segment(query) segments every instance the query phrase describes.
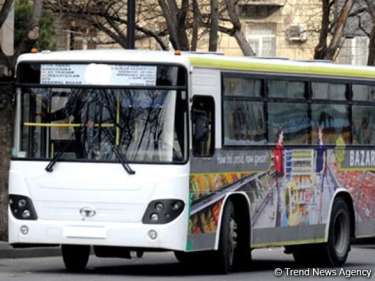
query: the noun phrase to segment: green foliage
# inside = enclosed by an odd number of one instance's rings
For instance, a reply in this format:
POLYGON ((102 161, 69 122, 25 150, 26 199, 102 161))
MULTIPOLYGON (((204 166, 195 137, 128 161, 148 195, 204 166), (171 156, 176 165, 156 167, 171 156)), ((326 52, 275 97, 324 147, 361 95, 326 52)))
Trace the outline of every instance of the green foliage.
MULTIPOLYGON (((31 19, 33 6, 29 0, 15 0, 15 19, 14 23, 15 27, 14 38, 14 45, 16 49, 27 33, 30 26, 31 19)), ((54 25, 53 15, 47 11, 43 11, 42 14, 40 24, 39 37, 34 47, 35 47, 39 50, 56 50, 57 43, 53 40, 56 33, 54 25)))

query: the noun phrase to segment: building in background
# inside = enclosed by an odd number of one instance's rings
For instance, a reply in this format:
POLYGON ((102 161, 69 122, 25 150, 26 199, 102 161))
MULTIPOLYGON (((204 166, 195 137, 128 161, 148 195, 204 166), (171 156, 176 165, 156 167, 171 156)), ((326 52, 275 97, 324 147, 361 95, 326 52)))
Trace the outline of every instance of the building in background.
MULTIPOLYGON (((357 1, 354 5, 354 9, 357 11, 361 11, 348 18, 345 28, 340 49, 338 53, 335 61, 339 63, 346 64, 366 65, 367 63, 369 52, 369 39, 368 34, 370 34, 373 22, 367 10, 367 6, 366 1, 357 1)), ((336 12, 341 9, 345 2, 345 0, 338 0, 336 7, 336 12)))
MULTIPOLYGON (((320 21, 321 9, 321 1, 317 0, 239 0, 236 10, 241 20, 243 31, 247 39, 257 56, 266 57, 283 57, 291 59, 312 59, 314 50, 318 39, 318 34, 312 30, 318 30, 320 21)), ((220 44, 219 51, 229 55, 241 55, 241 51, 238 47, 235 38, 222 34, 220 44)))
MULTIPOLYGON (((242 29, 256 56, 263 57, 282 57, 291 59, 308 60, 313 59, 315 46, 317 47, 320 27, 322 4, 320 0, 239 0, 236 7, 236 11, 240 18, 242 25, 242 29)), ((121 48, 118 44, 111 42, 105 34, 99 31, 83 17, 74 19, 60 14, 56 22, 58 39, 58 50, 94 49, 111 48, 121 48)), ((339 63, 354 64, 366 64, 368 53, 368 38, 363 31, 361 32, 353 19, 348 23, 344 37, 335 61, 339 63)), ((237 43, 235 38, 223 33, 219 33, 218 46, 218 52, 231 56, 241 56, 242 52, 237 43)), ((145 38, 136 42, 136 49, 161 49, 153 38, 145 38)), ((207 33, 198 41, 198 51, 207 51, 209 39, 207 33)), ((152 26, 156 30, 165 28, 165 23, 161 21, 145 21, 144 25, 148 27, 152 26)), ((339 10, 344 0, 340 0, 336 10, 339 10)), ((364 18, 364 22, 372 22, 364 18)), ((168 35, 164 41, 168 42, 168 35)))

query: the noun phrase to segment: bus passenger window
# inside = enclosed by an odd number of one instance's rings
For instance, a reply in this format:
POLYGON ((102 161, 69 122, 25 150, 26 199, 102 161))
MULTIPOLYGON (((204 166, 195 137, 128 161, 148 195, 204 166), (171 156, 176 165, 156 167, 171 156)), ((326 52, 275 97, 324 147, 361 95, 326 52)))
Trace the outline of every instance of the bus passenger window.
POLYGON ((347 100, 347 85, 345 84, 340 84, 313 82, 312 85, 312 98, 314 99, 318 99, 327 100, 325 99, 334 100, 347 100))
POLYGON ((330 144, 336 144, 337 139, 342 136, 346 144, 351 144, 351 132, 348 109, 348 106, 340 104, 312 104, 311 108, 312 114, 312 144, 316 144, 318 141, 318 137, 316 133, 318 127, 323 127, 325 133, 324 134, 325 143, 330 144))
POLYGON ((261 97, 262 93, 262 81, 259 79, 255 79, 244 77, 225 77, 223 78, 224 84, 224 95, 227 97, 236 96, 257 97, 261 97))
POLYGON ((353 96, 353 100, 356 101, 364 101, 375 102, 375 86, 371 85, 365 85, 353 84, 352 88, 353 96))
POLYGON ((211 97, 207 97, 199 96, 194 98, 193 103, 192 109, 193 147, 193 155, 199 157, 209 157, 213 156, 214 152, 215 139, 214 136, 215 131, 214 130, 215 126, 214 117, 214 99, 211 97))
POLYGON ((278 128, 283 128, 284 138, 284 144, 307 144, 309 141, 310 119, 308 113, 308 108, 307 104, 303 103, 270 102, 268 105, 268 141, 271 143, 277 143, 277 134, 278 128))
POLYGON ((305 99, 306 97, 306 83, 304 82, 291 81, 283 80, 269 80, 268 83, 269 96, 272 97, 290 98, 305 99))
POLYGON ((353 144, 375 144, 375 113, 372 106, 352 106, 352 124, 353 144))
POLYGON ((223 112, 224 116, 223 120, 224 132, 224 144, 227 145, 239 146, 250 145, 261 145, 266 143, 266 125, 263 102, 244 101, 224 100, 224 110, 223 112))

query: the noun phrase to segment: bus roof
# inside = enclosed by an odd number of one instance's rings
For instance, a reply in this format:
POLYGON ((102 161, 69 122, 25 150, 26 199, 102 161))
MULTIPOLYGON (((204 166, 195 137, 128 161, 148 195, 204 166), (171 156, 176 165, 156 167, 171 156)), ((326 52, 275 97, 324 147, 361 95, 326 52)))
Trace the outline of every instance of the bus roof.
POLYGON ((182 64, 186 66, 213 68, 227 70, 235 70, 252 71, 262 73, 289 74, 323 76, 347 77, 368 78, 375 78, 375 67, 369 66, 347 65, 330 63, 326 61, 302 61, 290 60, 283 58, 278 58, 238 57, 219 55, 211 53, 182 52, 182 55, 177 55, 172 51, 127 50, 122 49, 103 49, 99 50, 59 51, 44 51, 37 53, 24 54, 19 57, 18 62, 27 61, 35 61, 42 62, 44 61, 67 62, 140 62, 145 63, 150 62, 163 64, 166 63, 175 63, 182 64))
POLYGON ((63 51, 44 51, 36 53, 30 53, 21 55, 18 60, 18 63, 25 61, 50 62, 48 61, 57 62, 84 62, 88 63, 95 62, 99 63, 102 62, 139 62, 168 63, 181 63, 186 65, 190 65, 186 57, 174 55, 174 52, 164 51, 133 50, 115 49, 101 49, 99 50, 85 50, 63 51))
POLYGON ((192 55, 188 57, 191 65, 197 67, 203 67, 218 68, 226 70, 238 70, 251 71, 263 73, 310 75, 319 76, 351 77, 364 78, 375 78, 375 67, 369 66, 350 65, 338 64, 325 61, 306 61, 288 60, 281 58, 268 58, 264 59, 255 57, 236 57, 214 56, 207 57, 199 55, 192 55))

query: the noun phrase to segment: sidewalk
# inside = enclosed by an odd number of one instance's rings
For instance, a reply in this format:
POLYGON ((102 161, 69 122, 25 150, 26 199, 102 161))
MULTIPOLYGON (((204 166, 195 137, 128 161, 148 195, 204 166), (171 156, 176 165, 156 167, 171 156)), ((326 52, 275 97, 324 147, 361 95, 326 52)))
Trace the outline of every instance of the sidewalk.
POLYGON ((60 247, 47 247, 25 248, 15 249, 5 241, 0 241, 0 259, 13 258, 23 258, 42 257, 55 256, 59 256, 61 255, 61 251, 60 247))

